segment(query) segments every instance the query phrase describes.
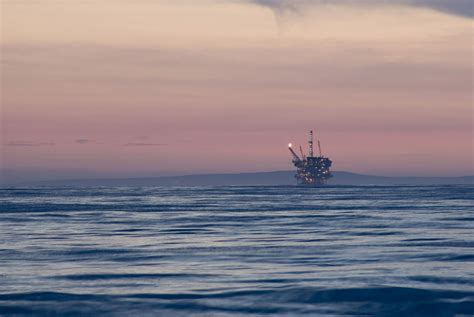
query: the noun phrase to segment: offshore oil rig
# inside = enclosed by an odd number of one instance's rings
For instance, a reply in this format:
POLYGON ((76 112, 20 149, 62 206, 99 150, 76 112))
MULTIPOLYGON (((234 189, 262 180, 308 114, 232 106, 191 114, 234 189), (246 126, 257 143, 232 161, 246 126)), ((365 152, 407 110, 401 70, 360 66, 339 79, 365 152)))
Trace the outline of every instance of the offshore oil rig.
POLYGON ((302 157, 300 158, 293 149, 291 143, 287 146, 293 157, 292 162, 297 169, 295 176, 298 185, 321 186, 326 184, 328 179, 332 177, 330 169, 332 162, 329 158, 323 156, 321 149, 320 141, 318 139, 318 144, 319 156, 314 156, 313 149, 313 131, 310 131, 308 140, 309 150, 308 156, 305 155, 301 146, 299 146, 300 152, 302 157))

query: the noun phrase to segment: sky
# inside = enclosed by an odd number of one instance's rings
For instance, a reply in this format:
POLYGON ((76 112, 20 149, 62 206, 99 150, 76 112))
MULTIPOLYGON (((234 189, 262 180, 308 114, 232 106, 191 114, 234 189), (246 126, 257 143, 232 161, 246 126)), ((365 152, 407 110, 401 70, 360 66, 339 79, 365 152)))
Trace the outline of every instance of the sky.
POLYGON ((471 0, 299 0, 80 0, 1 0, 1 166, 3 179, 18 180, 95 177, 133 177, 206 173, 288 170, 293 168, 287 146, 289 142, 306 146, 307 133, 311 128, 321 141, 323 153, 333 160, 334 169, 377 175, 398 176, 457 176, 474 174, 473 125, 473 12, 471 0))

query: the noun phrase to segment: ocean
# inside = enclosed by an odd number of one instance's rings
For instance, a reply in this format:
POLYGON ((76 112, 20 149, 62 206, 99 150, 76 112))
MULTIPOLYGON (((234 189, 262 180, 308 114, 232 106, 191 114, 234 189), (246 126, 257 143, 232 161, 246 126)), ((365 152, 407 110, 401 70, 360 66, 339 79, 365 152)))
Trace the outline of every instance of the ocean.
POLYGON ((213 187, 1 187, 0 192, 0 316, 321 316, 360 315, 395 316, 474 316, 474 185, 449 185, 444 186, 333 186, 318 188, 287 186, 213 187))

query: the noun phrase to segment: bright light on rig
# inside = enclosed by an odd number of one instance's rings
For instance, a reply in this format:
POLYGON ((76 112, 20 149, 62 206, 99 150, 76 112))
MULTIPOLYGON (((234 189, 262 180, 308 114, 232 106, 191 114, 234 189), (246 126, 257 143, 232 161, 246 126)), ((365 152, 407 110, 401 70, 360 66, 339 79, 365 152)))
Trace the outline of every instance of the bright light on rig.
POLYGON ((290 149, 292 147, 292 143, 289 143, 288 146, 290 149))

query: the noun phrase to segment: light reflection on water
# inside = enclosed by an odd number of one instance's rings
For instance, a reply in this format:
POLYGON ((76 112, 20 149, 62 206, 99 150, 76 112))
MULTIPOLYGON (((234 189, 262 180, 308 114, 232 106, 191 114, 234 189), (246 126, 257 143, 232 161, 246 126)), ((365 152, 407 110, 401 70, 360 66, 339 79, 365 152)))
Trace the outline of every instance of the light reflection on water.
POLYGON ((456 186, 328 187, 324 188, 272 187, 169 188, 151 187, 51 188, 0 188, 0 314, 74 314, 85 315, 93 313, 128 315, 139 312, 179 315, 230 315, 399 314, 474 314, 474 186, 456 186))

